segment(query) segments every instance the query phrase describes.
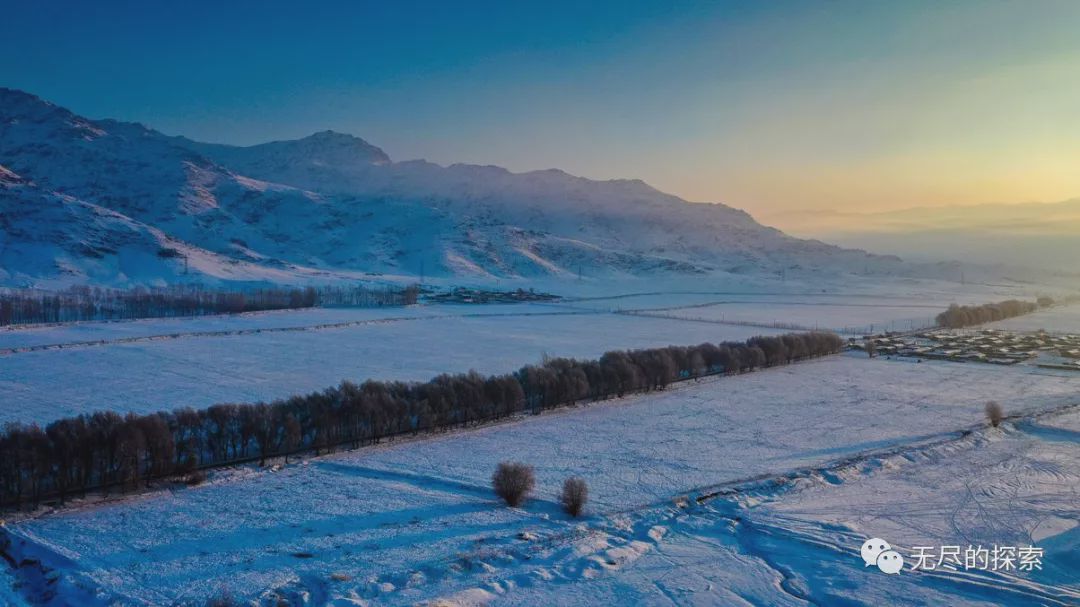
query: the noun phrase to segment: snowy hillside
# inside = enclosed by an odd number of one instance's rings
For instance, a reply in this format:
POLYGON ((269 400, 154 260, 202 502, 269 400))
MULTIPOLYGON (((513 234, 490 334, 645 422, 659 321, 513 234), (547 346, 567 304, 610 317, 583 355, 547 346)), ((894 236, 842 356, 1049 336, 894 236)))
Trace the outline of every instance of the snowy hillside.
POLYGON ((936 276, 953 272, 946 266, 912 266, 900 260, 793 238, 755 222, 747 213, 719 204, 692 204, 635 180, 593 181, 553 170, 516 174, 497 167, 465 165, 443 167, 423 161, 394 162, 378 148, 358 138, 328 131, 297 140, 242 147, 200 143, 168 136, 138 124, 84 118, 24 92, 0 88, 0 158, 4 224, 1 283, 14 286, 86 281, 98 284, 157 284, 179 280, 292 282, 381 275, 419 275, 485 280, 497 278, 650 276, 664 274, 738 273, 832 274, 847 272, 936 276))
POLYGON ((0 285, 49 287, 82 284, 160 285, 195 280, 202 282, 301 282, 323 276, 318 270, 280 263, 268 263, 262 259, 245 259, 244 255, 206 250, 107 207, 56 191, 48 191, 0 165, 0 285))

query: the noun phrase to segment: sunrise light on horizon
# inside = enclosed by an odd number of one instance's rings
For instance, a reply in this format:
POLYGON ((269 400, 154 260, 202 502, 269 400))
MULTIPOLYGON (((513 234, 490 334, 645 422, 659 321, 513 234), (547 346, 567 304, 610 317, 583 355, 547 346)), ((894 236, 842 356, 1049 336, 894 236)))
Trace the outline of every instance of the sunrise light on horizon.
POLYGON ((1062 201, 1080 196, 1080 36, 1080 4, 1070 2, 740 3, 620 3, 583 7, 568 3, 442 5, 416 2, 397 10, 366 3, 330 3, 302 11, 285 3, 231 3, 225 7, 58 2, 12 6, 0 28, 0 48, 11 58, 1 84, 30 91, 92 117, 137 120, 159 130, 207 141, 243 144, 303 136, 327 128, 355 134, 385 149, 395 160, 425 158, 440 163, 496 164, 517 171, 556 167, 591 178, 637 178, 689 200, 723 202, 787 229, 798 229, 791 211, 874 212, 914 207, 1062 201))

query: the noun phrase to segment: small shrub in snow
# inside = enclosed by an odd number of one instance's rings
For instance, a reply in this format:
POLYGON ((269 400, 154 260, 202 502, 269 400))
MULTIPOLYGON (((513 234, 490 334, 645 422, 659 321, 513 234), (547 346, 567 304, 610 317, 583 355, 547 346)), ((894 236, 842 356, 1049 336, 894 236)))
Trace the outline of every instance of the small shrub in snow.
POLYGON ((588 499, 588 490, 585 480, 579 477, 570 477, 564 482, 560 498, 560 502, 567 513, 574 517, 580 516, 588 499))
POLYGON ((535 483, 533 468, 525 464, 517 462, 501 462, 492 477, 493 487, 496 494, 512 507, 517 507, 522 503, 534 487, 535 483))
POLYGON ((244 604, 240 600, 236 599, 228 590, 220 590, 207 600, 206 607, 240 607, 244 604))
POLYGON ((994 401, 991 401, 986 404, 985 410, 989 423, 995 428, 999 426, 1005 415, 1002 406, 998 403, 994 401))

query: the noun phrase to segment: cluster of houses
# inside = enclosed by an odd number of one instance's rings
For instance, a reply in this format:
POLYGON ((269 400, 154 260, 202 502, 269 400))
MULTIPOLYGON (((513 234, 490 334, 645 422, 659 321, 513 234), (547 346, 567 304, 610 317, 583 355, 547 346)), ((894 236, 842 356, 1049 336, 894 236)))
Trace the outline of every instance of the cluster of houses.
POLYGON ((1030 361, 1041 367, 1080 371, 1080 335, 1069 334, 1027 333, 1017 333, 999 330, 955 330, 939 329, 907 334, 888 334, 867 336, 860 342, 853 338, 849 343, 851 348, 865 351, 870 350, 874 355, 911 357, 918 359, 935 359, 962 362, 978 362, 1007 365, 1030 361))

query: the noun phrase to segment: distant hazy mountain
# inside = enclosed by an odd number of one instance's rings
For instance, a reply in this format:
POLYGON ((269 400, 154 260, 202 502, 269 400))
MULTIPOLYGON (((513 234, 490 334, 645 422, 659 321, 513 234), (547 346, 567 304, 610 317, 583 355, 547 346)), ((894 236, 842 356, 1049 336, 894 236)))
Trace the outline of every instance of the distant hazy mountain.
POLYGON ((990 204, 971 206, 924 207, 877 213, 809 212, 774 218, 782 225, 791 225, 798 235, 818 238, 883 253, 902 253, 907 259, 956 259, 964 262, 1019 265, 1042 269, 1075 272, 1080 253, 1080 198, 1057 203, 990 204))
POLYGON ((952 269, 936 265, 912 266, 897 259, 790 237, 756 222, 745 212, 719 204, 689 203, 635 180, 594 181, 551 170, 516 174, 494 166, 455 165, 444 167, 423 161, 393 162, 382 150, 358 138, 327 131, 301 139, 241 147, 201 143, 164 135, 139 124, 84 118, 26 93, 0 88, 0 265, 0 283, 14 285, 86 282, 101 284, 162 284, 179 280, 291 282, 380 275, 426 275, 469 278, 568 276, 608 277, 678 273, 857 273, 951 275, 952 269))

